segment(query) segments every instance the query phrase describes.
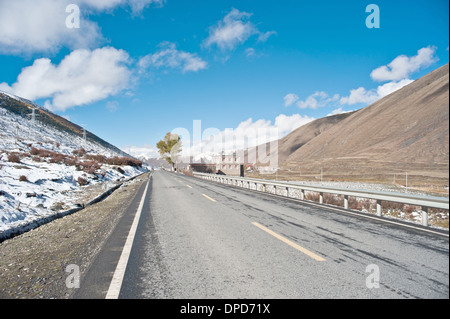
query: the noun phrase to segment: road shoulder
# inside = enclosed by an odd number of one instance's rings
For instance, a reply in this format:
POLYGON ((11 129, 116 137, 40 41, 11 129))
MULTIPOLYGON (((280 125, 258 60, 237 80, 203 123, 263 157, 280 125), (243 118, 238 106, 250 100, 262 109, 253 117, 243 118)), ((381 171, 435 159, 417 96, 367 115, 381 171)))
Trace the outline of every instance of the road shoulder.
POLYGON ((137 192, 148 179, 148 174, 126 183, 105 200, 76 213, 54 221, 22 235, 6 241, 0 244, 0 299, 66 299, 72 295, 76 286, 76 282, 71 281, 71 276, 76 276, 78 269, 81 277, 90 266, 115 228, 127 209, 137 196, 137 192))

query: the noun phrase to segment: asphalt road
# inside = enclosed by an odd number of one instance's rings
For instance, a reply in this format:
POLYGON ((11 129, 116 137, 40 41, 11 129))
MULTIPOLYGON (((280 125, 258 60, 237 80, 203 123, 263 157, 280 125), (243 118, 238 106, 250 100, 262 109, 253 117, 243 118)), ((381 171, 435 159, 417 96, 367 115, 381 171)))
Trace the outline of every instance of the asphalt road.
POLYGON ((107 257, 99 257, 82 282, 78 297, 104 298, 132 220, 140 203, 142 211, 118 298, 152 299, 289 299, 315 298, 324 299, 385 298, 449 298, 449 241, 447 237, 340 212, 327 208, 250 191, 163 171, 156 171, 145 192, 144 185, 139 190, 127 221, 108 242, 116 241, 107 257))

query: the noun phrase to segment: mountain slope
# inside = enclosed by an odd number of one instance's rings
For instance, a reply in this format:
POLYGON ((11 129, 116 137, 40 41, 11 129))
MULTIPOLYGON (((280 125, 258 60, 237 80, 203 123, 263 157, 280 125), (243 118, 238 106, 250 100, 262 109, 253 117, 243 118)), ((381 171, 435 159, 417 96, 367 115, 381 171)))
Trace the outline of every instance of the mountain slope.
POLYGON ((287 161, 355 156, 376 157, 383 160, 388 153, 390 161, 444 162, 448 161, 448 105, 449 101, 448 90, 448 64, 398 91, 363 109, 349 117, 292 154, 287 161))
MULTIPOLYGON (((447 64, 367 107, 349 115, 343 119, 330 124, 325 131, 313 138, 303 135, 301 131, 306 131, 306 126, 302 127, 280 140, 279 163, 285 171, 298 172, 315 175, 322 170, 331 179, 365 179, 385 181, 392 181, 395 174, 404 174, 409 173, 411 178, 418 181, 434 180, 448 185, 449 139, 449 65, 447 64), (308 142, 303 144, 305 137, 308 142), (284 150, 291 150, 290 154, 284 150)), ((317 125, 319 120, 307 124, 310 126, 317 125)))
POLYGON ((84 139, 81 127, 29 101, 10 95, 0 93, 0 240, 15 230, 30 227, 36 220, 53 216, 58 213, 84 204, 117 183, 146 171, 141 162, 131 157, 116 147, 90 133, 84 139), (37 116, 35 123, 30 118, 30 109, 34 109, 37 116))
POLYGON ((286 136, 278 140, 277 151, 271 150, 271 143, 262 144, 254 148, 250 148, 244 152, 245 158, 250 160, 252 156, 248 154, 253 154, 253 158, 258 158, 258 165, 263 166, 274 165, 278 162, 279 165, 283 164, 288 158, 292 154, 324 132, 333 127, 338 123, 353 114, 355 112, 350 112, 330 116, 312 121, 296 129, 286 136), (264 149, 266 152, 266 156, 264 156, 264 149))
MULTIPOLYGON (((30 120, 32 109, 35 109, 36 118, 41 127, 50 127, 59 132, 66 133, 74 139, 83 139, 84 129, 80 126, 56 114, 55 114, 31 101, 0 91, 0 107, 26 119, 30 120)), ((104 152, 110 152, 108 153, 124 156, 130 156, 121 150, 95 135, 86 130, 86 139, 89 144, 94 144, 104 149, 104 152)))

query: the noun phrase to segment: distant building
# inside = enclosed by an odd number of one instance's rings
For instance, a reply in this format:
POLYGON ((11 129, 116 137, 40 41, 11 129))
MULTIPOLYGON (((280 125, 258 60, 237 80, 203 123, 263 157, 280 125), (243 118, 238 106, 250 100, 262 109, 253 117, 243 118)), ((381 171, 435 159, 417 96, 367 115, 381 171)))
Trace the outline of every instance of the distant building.
POLYGON ((241 173, 241 165, 243 164, 240 158, 236 154, 228 155, 223 154, 221 155, 215 156, 213 157, 213 161, 216 165, 216 169, 219 174, 221 172, 227 175, 240 175, 241 173))
POLYGON ((238 176, 242 174, 242 165, 240 157, 236 156, 236 154, 230 155, 221 154, 223 155, 217 155, 212 157, 211 163, 191 163, 188 167, 189 171, 194 172, 199 172, 217 174, 234 175, 238 176))
POLYGON ((216 164, 198 163, 192 163, 188 165, 188 171, 192 172, 207 173, 212 174, 216 174, 217 170, 216 169, 216 164))

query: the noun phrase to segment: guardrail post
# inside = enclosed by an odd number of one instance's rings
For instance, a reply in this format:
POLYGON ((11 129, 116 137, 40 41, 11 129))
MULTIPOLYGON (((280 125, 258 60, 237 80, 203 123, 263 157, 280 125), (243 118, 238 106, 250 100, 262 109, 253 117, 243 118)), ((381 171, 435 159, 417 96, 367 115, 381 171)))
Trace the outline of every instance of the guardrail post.
POLYGON ((424 198, 408 194, 404 195, 377 192, 373 192, 366 190, 344 190, 336 188, 324 187, 317 187, 309 185, 301 186, 294 185, 284 182, 271 181, 266 183, 264 180, 240 178, 235 178, 220 176, 213 174, 194 173, 194 176, 204 179, 235 185, 244 188, 251 188, 253 182, 258 191, 258 184, 263 192, 268 192, 283 195, 283 190, 286 189, 286 197, 297 197, 296 193, 299 191, 300 200, 307 200, 306 192, 320 193, 319 201, 322 205, 324 201, 324 193, 336 194, 344 196, 344 208, 349 210, 349 197, 364 198, 376 201, 376 216, 383 216, 382 207, 382 201, 394 202, 422 207, 421 223, 425 226, 429 226, 429 208, 449 210, 448 198, 424 198), (289 189, 295 189, 296 192, 289 194, 289 189), (268 186, 273 187, 274 191, 269 191, 268 186))
POLYGON ((428 226, 428 214, 429 210, 428 207, 422 207, 422 225, 427 226, 428 226))
POLYGON ((382 209, 381 200, 377 200, 376 210, 376 214, 377 216, 381 216, 382 214, 382 209))

